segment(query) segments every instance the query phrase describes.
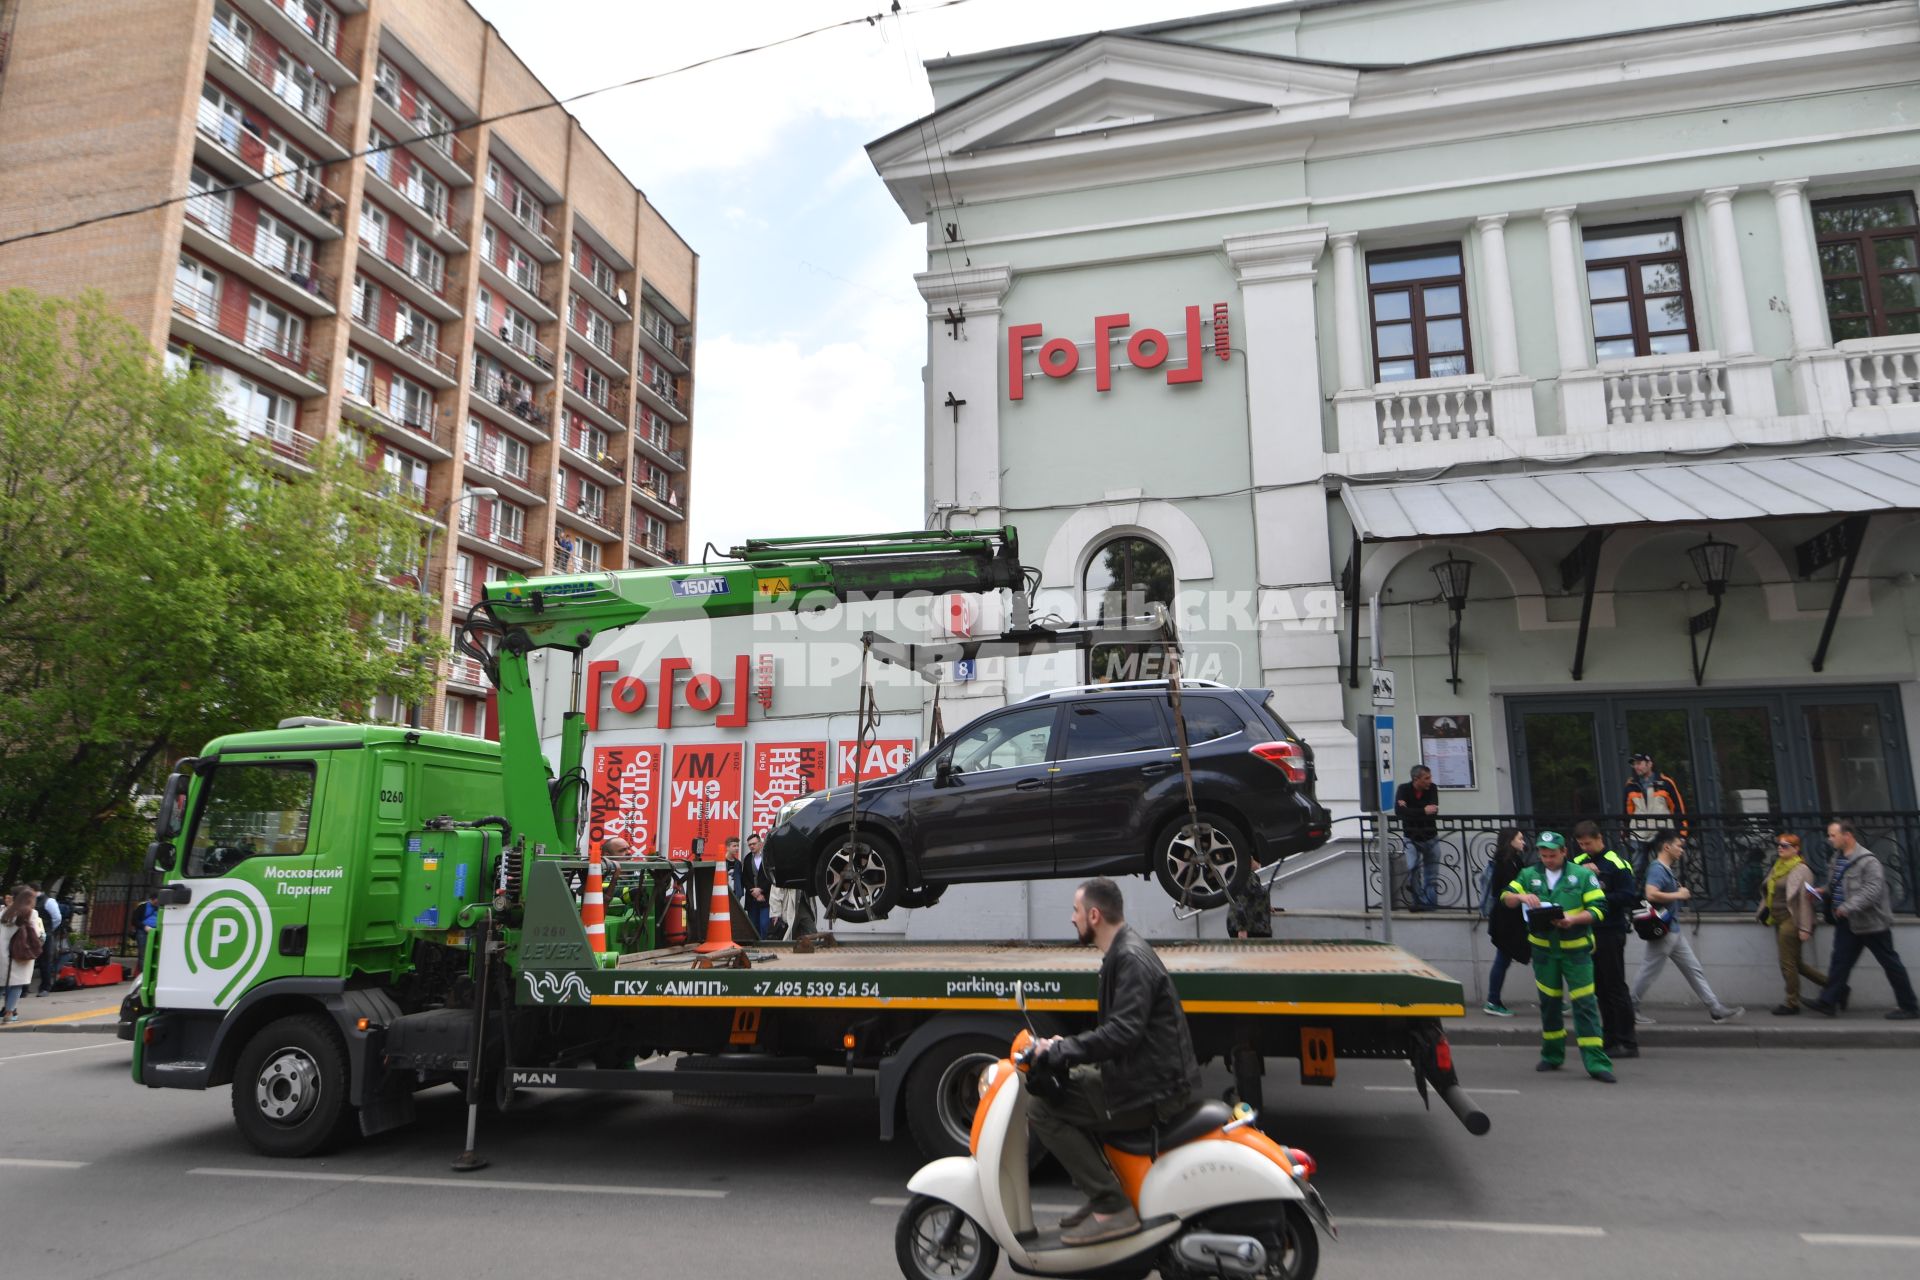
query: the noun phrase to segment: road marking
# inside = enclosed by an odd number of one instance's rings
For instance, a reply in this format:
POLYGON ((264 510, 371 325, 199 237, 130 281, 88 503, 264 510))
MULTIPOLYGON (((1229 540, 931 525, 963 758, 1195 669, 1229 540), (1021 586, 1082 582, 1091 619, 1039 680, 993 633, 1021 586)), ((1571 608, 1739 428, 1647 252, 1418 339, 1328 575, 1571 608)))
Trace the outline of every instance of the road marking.
POLYGON ((0 1057, 0 1063, 53 1055, 85 1051, 98 1048, 119 1046, 122 1042, 115 1038, 103 1042, 63 1049, 38 1051, 30 1053, 0 1057))
POLYGON ((115 1005, 98 1009, 82 1011, 56 1016, 18 1022, 13 1025, 23 1029, 41 1026, 82 1021, 118 1014, 119 1006, 115 1005))
POLYGON ((1892 1248, 1920 1248, 1920 1236, 1904 1236, 1845 1234, 1800 1233, 1800 1238, 1808 1244, 1892 1248))
POLYGON ((1549 1224, 1501 1222, 1482 1222, 1459 1220, 1398 1219, 1357 1217, 1342 1214, 1337 1220, 1340 1227, 1398 1228, 1428 1230, 1473 1231, 1503 1234, 1565 1236, 1585 1238, 1600 1238, 1607 1234, 1601 1227, 1549 1224))
POLYGON ((189 1175, 259 1179, 276 1179, 381 1185, 474 1188, 495 1190, 709 1199, 723 1199, 730 1193, 722 1190, 664 1187, 592 1185, 391 1175, 356 1174, 233 1168, 204 1167, 187 1170, 189 1175))
MULTIPOLYGON (((1412 1093, 1417 1092, 1416 1086, 1398 1086, 1370 1085, 1363 1087, 1365 1091, 1376 1092, 1412 1093)), ((1476 1087, 1468 1091, 1475 1095, 1519 1095, 1522 1091, 1517 1089, 1476 1087)))
POLYGON ((23 1158, 0 1158, 0 1167, 48 1169, 79 1169, 87 1167, 90 1162, 23 1158))
MULTIPOLYGON (((1055 1213, 1065 1214, 1073 1211, 1078 1206, 1063 1204, 1035 1204, 1031 1206, 1032 1212, 1048 1214, 1055 1213)), ((870 1204, 881 1207, 903 1207, 910 1203, 910 1198, 903 1197, 875 1196, 871 1198, 870 1204)))

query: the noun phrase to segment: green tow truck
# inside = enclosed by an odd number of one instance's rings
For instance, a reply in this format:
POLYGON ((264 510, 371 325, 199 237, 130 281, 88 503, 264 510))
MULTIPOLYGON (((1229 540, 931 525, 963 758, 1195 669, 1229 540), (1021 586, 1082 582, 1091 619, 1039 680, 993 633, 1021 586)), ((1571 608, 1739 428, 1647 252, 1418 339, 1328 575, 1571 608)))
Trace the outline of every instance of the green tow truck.
MULTIPOLYGON (((856 1098, 874 1102, 883 1138, 902 1121, 930 1156, 966 1150, 978 1075, 1023 1023, 1012 996, 1018 982, 1041 1029, 1068 1033, 1094 1020, 1098 956, 1075 945, 859 943, 826 935, 710 953, 659 943, 673 885, 690 867, 650 858, 621 864, 606 891, 605 950, 595 949, 581 915, 584 711, 563 714, 557 765, 543 753, 528 657, 543 648, 572 655, 575 690, 587 645, 617 628, 918 593, 1011 591, 1013 631, 938 654, 912 646, 910 661, 968 655, 991 643, 1020 654, 1098 642, 1106 632, 1068 634, 1027 625, 1015 531, 1008 529, 749 542, 721 563, 489 583, 458 636, 498 688, 500 743, 404 728, 303 721, 214 740, 170 776, 149 855, 169 873, 145 972, 122 1017, 136 1083, 198 1090, 231 1084, 235 1123, 260 1152, 294 1157, 320 1151, 355 1130, 372 1135, 410 1122, 417 1091, 443 1083, 464 1088, 469 1105, 468 1168, 477 1111, 540 1088, 670 1092, 682 1100, 856 1098)), ((1402 1058, 1477 1133, 1489 1122, 1459 1086, 1439 1019, 1463 1014, 1460 984, 1403 951, 1375 942, 1161 943, 1188 1012, 1197 1053, 1231 1067, 1240 1097, 1259 1106, 1265 1060, 1297 1057, 1304 1082, 1332 1084, 1339 1057, 1402 1058)))

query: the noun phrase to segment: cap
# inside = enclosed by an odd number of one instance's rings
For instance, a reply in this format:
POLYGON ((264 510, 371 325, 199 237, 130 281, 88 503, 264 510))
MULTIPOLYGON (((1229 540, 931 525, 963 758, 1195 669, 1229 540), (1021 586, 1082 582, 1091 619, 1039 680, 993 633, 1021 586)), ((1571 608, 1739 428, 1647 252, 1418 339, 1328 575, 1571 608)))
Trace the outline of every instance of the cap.
POLYGON ((1628 757, 1630 763, 1634 763, 1644 761, 1652 764, 1652 757, 1646 753, 1634 753, 1628 757))
POLYGON ((1543 831, 1536 842, 1536 848, 1543 850, 1561 850, 1565 848, 1565 839, 1560 833, 1552 831, 1543 831))

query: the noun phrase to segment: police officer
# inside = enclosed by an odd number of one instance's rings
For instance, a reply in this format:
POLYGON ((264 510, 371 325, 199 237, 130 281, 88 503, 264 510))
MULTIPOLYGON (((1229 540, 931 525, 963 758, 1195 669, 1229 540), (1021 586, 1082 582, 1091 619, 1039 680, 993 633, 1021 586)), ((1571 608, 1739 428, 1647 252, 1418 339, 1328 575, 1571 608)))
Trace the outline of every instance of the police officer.
POLYGON ((1501 901, 1531 910, 1546 905, 1560 906, 1565 914, 1544 926, 1529 915, 1529 939, 1536 984, 1541 995, 1542 1057, 1536 1069, 1543 1072, 1560 1069, 1567 1049, 1562 1009, 1562 987, 1572 1004, 1578 1046, 1588 1075, 1604 1083, 1615 1083, 1612 1064, 1603 1047, 1602 1027, 1595 996, 1592 925, 1605 917, 1606 894, 1590 868, 1568 864, 1564 837, 1553 831, 1543 832, 1537 843, 1540 863, 1525 867, 1508 885, 1501 901))
POLYGON ((1598 824, 1585 820, 1573 829, 1575 843, 1580 850, 1572 861, 1593 871, 1605 894, 1605 915, 1594 927, 1594 969, 1597 998, 1603 1025, 1606 1051, 1612 1058, 1638 1058, 1639 1052, 1632 999, 1625 971, 1624 955, 1630 914, 1639 899, 1637 880, 1630 862, 1609 847, 1598 824))

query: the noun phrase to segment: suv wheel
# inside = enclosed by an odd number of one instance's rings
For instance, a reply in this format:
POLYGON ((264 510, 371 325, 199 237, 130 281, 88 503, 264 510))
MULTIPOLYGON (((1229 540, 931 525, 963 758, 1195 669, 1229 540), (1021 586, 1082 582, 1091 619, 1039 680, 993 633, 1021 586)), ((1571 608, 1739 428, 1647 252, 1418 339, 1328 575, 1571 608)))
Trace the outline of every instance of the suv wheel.
POLYGON ((1179 904, 1208 910, 1226 905, 1230 894, 1244 888, 1252 873, 1251 841, 1239 827, 1217 814, 1201 808, 1197 830, 1183 814, 1163 828, 1153 847, 1152 867, 1165 892, 1179 904))
POLYGON ((826 842, 815 868, 815 896, 825 901, 829 916, 854 923, 883 919, 898 905, 905 887, 903 866, 899 853, 881 837, 863 836, 856 844, 842 832, 826 842))

